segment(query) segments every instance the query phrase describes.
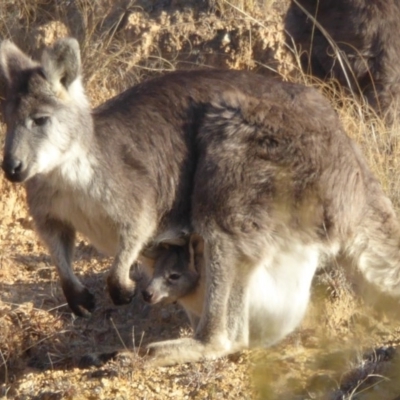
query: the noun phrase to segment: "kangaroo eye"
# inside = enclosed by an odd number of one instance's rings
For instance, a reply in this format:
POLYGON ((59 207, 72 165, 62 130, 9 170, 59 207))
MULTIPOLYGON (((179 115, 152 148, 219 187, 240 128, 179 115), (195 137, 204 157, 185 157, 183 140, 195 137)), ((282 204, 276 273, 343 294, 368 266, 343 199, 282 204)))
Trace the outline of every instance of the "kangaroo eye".
POLYGON ((181 275, 177 273, 173 273, 169 275, 169 279, 172 280, 177 280, 179 279, 181 275))
POLYGON ((48 122, 49 118, 48 116, 44 116, 40 117, 32 118, 33 121, 36 126, 43 126, 48 122))

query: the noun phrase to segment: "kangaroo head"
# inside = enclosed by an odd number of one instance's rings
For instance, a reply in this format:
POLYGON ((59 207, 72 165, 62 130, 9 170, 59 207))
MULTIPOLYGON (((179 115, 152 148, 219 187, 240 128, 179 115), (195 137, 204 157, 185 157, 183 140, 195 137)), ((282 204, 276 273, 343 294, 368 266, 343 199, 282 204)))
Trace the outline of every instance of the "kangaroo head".
POLYGON ((162 301, 168 303, 176 301, 193 291, 197 284, 199 279, 199 273, 195 270, 193 257, 188 245, 183 246, 173 246, 163 247, 159 249, 154 266, 154 271, 151 279, 147 287, 142 293, 144 300, 152 304, 158 303, 162 301))
POLYGON ((3 103, 3 115, 7 128, 2 167, 7 178, 14 182, 23 182, 38 174, 45 174, 52 171, 71 154, 70 150, 82 129, 88 128, 87 115, 90 120, 90 108, 82 87, 80 74, 81 62, 78 42, 71 38, 58 40, 52 47, 43 50, 41 62, 34 61, 10 41, 5 40, 0 43, 0 96, 4 98, 3 103))

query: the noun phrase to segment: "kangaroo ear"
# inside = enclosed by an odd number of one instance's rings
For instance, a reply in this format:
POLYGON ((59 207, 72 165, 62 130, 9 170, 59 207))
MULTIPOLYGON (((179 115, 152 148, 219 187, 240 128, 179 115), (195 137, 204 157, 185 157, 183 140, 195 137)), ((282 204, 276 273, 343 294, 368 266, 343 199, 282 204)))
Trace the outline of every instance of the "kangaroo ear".
POLYGON ((204 240, 201 236, 193 233, 190 237, 189 249, 190 255, 190 259, 189 268, 195 272, 200 274, 204 260, 204 240))
POLYGON ((141 256, 145 257, 145 258, 154 260, 158 258, 168 249, 168 245, 162 243, 157 245, 156 244, 148 246, 141 251, 141 256))
POLYGON ((174 246, 186 246, 189 242, 189 236, 185 234, 180 235, 182 236, 167 239, 160 244, 162 244, 174 246))
POLYGON ((47 79, 52 86, 53 90, 57 93, 63 88, 68 91, 73 82, 80 78, 81 70, 81 61, 79 44, 75 38, 64 38, 55 42, 53 46, 45 49, 42 55, 42 65, 47 79))
POLYGON ((196 234, 192 234, 190 237, 190 245, 195 256, 196 255, 203 255, 204 251, 204 240, 200 235, 196 234))
POLYGON ((23 71, 37 67, 39 65, 35 62, 18 48, 14 43, 9 40, 4 40, 0 42, 0 96, 4 98, 7 91, 18 78, 23 71))

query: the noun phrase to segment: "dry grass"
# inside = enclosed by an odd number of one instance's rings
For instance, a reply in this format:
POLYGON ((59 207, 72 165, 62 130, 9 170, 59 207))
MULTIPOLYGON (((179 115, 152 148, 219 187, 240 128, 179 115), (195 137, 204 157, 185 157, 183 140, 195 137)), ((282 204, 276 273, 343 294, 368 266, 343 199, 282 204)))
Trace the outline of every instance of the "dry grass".
POLYGON ((222 13, 227 11, 231 11, 233 9, 242 13, 246 13, 249 17, 260 11, 265 12, 273 6, 274 0, 215 0, 214 3, 215 7, 222 13))
MULTIPOLYGON (((75 319, 64 306, 64 299, 46 251, 38 241, 27 213, 22 190, 0 178, 0 383, 0 396, 19 399, 131 398, 146 399, 182 398, 215 399, 283 399, 391 399, 400 393, 396 378, 398 362, 394 351, 372 360, 370 354, 364 355, 367 348, 396 345, 400 342, 400 331, 391 318, 363 305, 354 292, 354 285, 345 278, 338 265, 316 276, 310 310, 301 328, 278 346, 268 350, 258 350, 212 362, 149 370, 138 352, 149 341, 191 334, 184 316, 176 306, 150 308, 137 299, 129 306, 115 308, 105 295, 104 275, 111 260, 99 255, 83 241, 78 244, 75 259, 76 269, 97 297, 97 309, 90 320, 75 319)), ((389 128, 367 106, 332 83, 318 82, 298 71, 298 55, 283 44, 283 26, 281 15, 287 2, 273 5, 271 0, 219 0, 203 2, 174 0, 170 7, 163 7, 162 1, 124 1, 15 0, 0 3, 0 31, 2 37, 10 37, 24 50, 35 53, 59 37, 71 34, 79 39, 82 49, 85 84, 94 106, 127 87, 167 70, 202 66, 253 69, 265 74, 278 73, 286 80, 294 80, 317 87, 330 98, 349 134, 358 142, 395 205, 399 207, 399 163, 398 121, 389 128)))

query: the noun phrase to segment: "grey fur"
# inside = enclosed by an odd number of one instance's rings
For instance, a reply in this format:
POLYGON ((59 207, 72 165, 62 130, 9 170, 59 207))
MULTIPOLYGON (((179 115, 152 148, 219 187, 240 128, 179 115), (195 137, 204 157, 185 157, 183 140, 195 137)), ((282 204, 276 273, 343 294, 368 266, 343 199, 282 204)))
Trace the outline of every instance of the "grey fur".
POLYGON ((326 99, 313 89, 267 78, 243 71, 176 71, 148 81, 131 88, 92 111, 80 86, 77 46, 72 39, 63 39, 47 52, 44 64, 33 63, 21 52, 19 62, 14 62, 15 46, 4 41, 0 48, 0 66, 7 89, 3 112, 7 128, 3 167, 9 180, 25 183, 29 208, 39 233, 53 256, 68 303, 76 314, 85 315, 93 308, 93 297, 74 275, 71 264, 76 230, 83 233, 102 251, 115 256, 107 281, 110 294, 116 304, 129 302, 136 289, 129 276, 130 267, 147 245, 179 239, 183 232, 196 232, 205 240, 206 290, 205 303, 194 337, 152 344, 148 350, 159 363, 183 362, 216 357, 247 347, 249 342, 248 282, 261 265, 274 279, 270 280, 280 319, 288 319, 285 329, 295 329, 307 307, 310 284, 321 254, 342 255, 358 266, 365 276, 382 290, 396 296, 400 295, 399 226, 392 206, 355 145, 344 132, 339 120, 326 99))
POLYGON ((204 244, 202 238, 197 235, 193 234, 190 238, 190 242, 177 246, 158 246, 156 254, 153 254, 155 261, 148 266, 148 261, 145 265, 150 280, 142 292, 144 300, 150 304, 178 302, 184 309, 191 323, 192 328, 195 330, 200 319, 204 302, 205 288, 204 244))

